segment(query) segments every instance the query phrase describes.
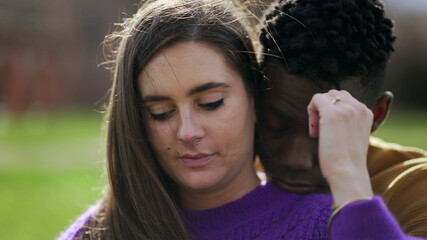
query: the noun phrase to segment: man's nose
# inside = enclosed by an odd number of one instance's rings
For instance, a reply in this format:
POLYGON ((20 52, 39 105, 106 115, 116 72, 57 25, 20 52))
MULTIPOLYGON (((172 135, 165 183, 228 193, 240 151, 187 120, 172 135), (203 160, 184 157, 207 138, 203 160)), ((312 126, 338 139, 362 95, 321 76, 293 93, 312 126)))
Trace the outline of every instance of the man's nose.
POLYGON ((188 111, 184 111, 180 113, 180 121, 177 133, 177 139, 182 142, 185 143, 194 143, 198 141, 204 136, 204 132, 199 118, 193 113, 189 110, 188 111))
POLYGON ((296 170, 305 170, 312 169, 315 165, 317 161, 317 140, 304 136, 294 136, 291 140, 287 142, 287 146, 282 148, 282 153, 280 159, 279 158, 280 163, 288 168, 296 170))

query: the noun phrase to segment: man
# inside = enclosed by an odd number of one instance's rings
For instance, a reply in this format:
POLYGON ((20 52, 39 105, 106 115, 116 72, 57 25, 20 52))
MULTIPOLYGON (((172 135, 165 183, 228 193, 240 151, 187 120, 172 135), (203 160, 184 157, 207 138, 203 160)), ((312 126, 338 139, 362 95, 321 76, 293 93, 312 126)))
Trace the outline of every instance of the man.
MULTIPOLYGON (((259 117, 260 145, 259 154, 267 175, 285 190, 299 193, 320 192, 329 192, 329 188, 320 171, 317 157, 318 141, 308 135, 308 123, 307 106, 314 93, 325 92, 333 88, 346 90, 372 110, 374 117, 371 133, 375 131, 387 117, 393 98, 391 92, 381 92, 386 68, 395 39, 392 21, 384 15, 384 8, 380 0, 284 0, 274 3, 265 16, 265 21, 261 27, 260 39, 263 49, 261 64, 264 70, 268 89, 262 97, 259 117)), ((427 237, 427 152, 413 148, 406 148, 371 137, 367 162, 374 193, 381 195, 405 232, 411 235, 427 237)))

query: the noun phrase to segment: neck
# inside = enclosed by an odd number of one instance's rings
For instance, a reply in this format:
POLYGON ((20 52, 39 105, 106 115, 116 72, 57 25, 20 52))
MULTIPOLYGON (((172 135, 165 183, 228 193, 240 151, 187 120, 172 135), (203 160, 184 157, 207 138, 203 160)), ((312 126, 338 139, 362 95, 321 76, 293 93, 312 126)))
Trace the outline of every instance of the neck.
POLYGON ((236 200, 242 197, 247 194, 253 190, 260 184, 260 180, 256 174, 255 169, 249 173, 240 177, 220 188, 208 191, 192 191, 184 189, 180 189, 180 193, 181 207, 186 210, 204 210, 218 207, 228 203, 236 200))

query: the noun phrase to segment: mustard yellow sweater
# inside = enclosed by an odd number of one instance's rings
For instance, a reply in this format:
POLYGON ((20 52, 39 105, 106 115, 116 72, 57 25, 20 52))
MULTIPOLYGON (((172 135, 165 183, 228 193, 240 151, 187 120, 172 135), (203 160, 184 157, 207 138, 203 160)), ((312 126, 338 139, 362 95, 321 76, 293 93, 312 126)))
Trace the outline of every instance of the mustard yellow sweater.
POLYGON ((379 138, 371 137, 367 160, 369 172, 373 189, 375 193, 382 196, 385 202, 400 224, 406 234, 427 238, 427 151, 411 147, 404 147, 397 144, 389 143, 385 142, 379 138))

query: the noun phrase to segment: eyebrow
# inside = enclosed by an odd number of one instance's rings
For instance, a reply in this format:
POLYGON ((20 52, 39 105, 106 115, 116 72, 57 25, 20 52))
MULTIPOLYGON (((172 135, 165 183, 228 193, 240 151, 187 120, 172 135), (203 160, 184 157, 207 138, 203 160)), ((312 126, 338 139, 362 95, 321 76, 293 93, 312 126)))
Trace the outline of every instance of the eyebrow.
MULTIPOLYGON (((215 88, 220 88, 218 87, 226 88, 230 87, 228 84, 220 82, 209 82, 198 86, 197 86, 189 90, 187 94, 189 96, 208 90, 215 88)), ((149 102, 153 102, 166 101, 171 100, 171 98, 167 96, 151 95, 148 96, 143 99, 144 104, 145 103, 149 102)))
POLYGON ((228 84, 219 82, 210 82, 206 83, 196 87, 189 90, 188 95, 189 96, 211 89, 221 87, 226 88, 230 87, 228 84))
POLYGON ((151 102, 157 102, 171 100, 169 97, 163 96, 152 95, 145 97, 143 100, 144 103, 151 102))

